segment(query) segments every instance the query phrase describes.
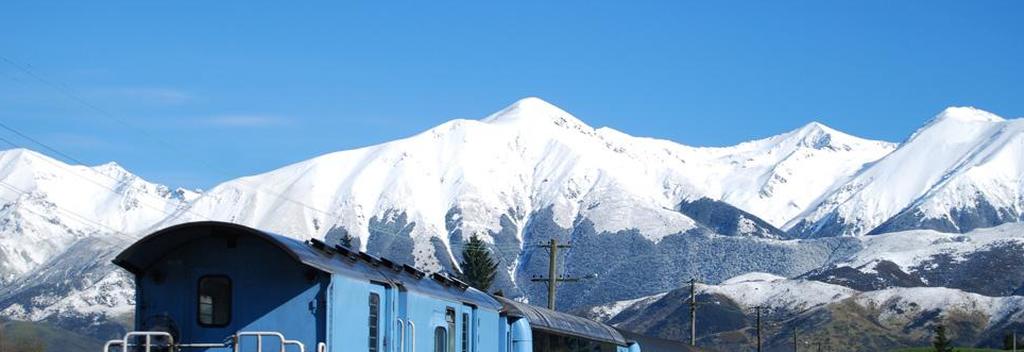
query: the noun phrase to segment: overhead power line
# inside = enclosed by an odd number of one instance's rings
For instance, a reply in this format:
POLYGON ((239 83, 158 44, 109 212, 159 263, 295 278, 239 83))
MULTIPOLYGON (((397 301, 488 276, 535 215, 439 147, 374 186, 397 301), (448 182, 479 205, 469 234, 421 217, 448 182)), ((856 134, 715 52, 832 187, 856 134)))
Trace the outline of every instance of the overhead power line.
MULTIPOLYGON (((44 158, 43 160, 56 167, 63 169, 72 175, 76 176, 108 191, 114 194, 125 197, 130 196, 124 191, 120 191, 103 184, 94 179, 81 174, 75 170, 67 168, 67 165, 62 165, 55 163, 48 159, 44 158)), ((85 166, 81 161, 46 144, 30 137, 0 122, 0 127, 18 135, 60 155, 65 158, 75 163, 85 166)), ((159 212, 169 217, 176 216, 175 212, 156 206, 142 200, 138 203, 143 206, 159 212)), ((0 141, 8 144, 16 148, 24 148, 24 147, 5 138, 0 137, 0 141)), ((122 181, 101 172, 95 172, 99 175, 118 183, 122 181)), ((185 210, 187 213, 203 219, 209 220, 209 218, 199 214, 194 213, 189 210, 185 210)), ((140 193, 143 195, 163 201, 165 200, 152 194, 144 193, 140 193)))
MULTIPOLYGON (((158 144, 165 150, 182 150, 158 135, 146 129, 142 128, 77 94, 74 89, 56 80, 48 78, 34 69, 31 65, 18 63, 6 56, 0 55, 0 60, 11 66, 70 100, 98 113, 101 117, 115 122, 136 131, 145 136, 147 141, 158 144)), ((278 199, 317 213, 331 221, 335 221, 335 226, 341 217, 336 211, 327 211, 261 186, 252 184, 244 179, 235 179, 234 185, 272 196, 278 199)), ((83 165, 88 165, 72 156, 27 135, 15 129, 11 126, 4 124, 3 128, 19 136, 42 146, 47 150, 76 163, 83 165)), ((193 154, 184 153, 187 157, 201 164, 208 170, 215 170, 228 177, 234 177, 219 165, 197 157, 193 154)), ((367 229, 373 232, 396 237, 404 241, 413 242, 412 238, 388 229, 377 227, 368 223, 367 229)), ((492 248, 501 252, 503 256, 507 256, 506 250, 520 251, 524 247, 514 246, 500 246, 496 245, 492 248)), ((208 219, 205 215, 197 214, 189 210, 185 212, 203 219, 208 219)), ((13 80, 21 81, 12 77, 7 77, 13 80)))

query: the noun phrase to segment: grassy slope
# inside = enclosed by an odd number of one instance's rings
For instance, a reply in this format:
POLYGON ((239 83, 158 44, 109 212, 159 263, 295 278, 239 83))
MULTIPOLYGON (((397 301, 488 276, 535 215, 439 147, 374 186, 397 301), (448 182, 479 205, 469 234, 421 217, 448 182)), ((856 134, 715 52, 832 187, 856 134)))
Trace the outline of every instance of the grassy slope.
POLYGON ((26 342, 42 341, 48 352, 95 352, 102 350, 103 342, 90 337, 72 332, 49 325, 37 323, 17 321, 0 322, 4 342, 16 344, 26 342))
MULTIPOLYGON (((891 352, 932 352, 936 350, 931 347, 919 347, 917 348, 908 348, 892 350, 891 352)), ((989 352, 1004 351, 1002 350, 993 349, 973 348, 961 348, 959 347, 954 349, 955 352, 989 352)))

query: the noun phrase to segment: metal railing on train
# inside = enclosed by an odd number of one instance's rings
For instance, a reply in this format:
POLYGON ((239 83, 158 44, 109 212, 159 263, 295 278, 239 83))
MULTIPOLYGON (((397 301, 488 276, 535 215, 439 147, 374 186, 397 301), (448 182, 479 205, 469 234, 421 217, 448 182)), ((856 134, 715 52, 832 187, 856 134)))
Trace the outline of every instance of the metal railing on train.
MULTIPOLYGON (((230 349, 235 352, 241 352, 244 340, 255 339, 256 347, 255 352, 265 352, 263 349, 265 337, 275 337, 279 342, 279 352, 288 352, 287 346, 295 346, 299 352, 305 352, 305 345, 299 341, 286 339, 284 335, 278 332, 266 331, 242 331, 230 336, 228 341, 217 343, 175 343, 172 335, 162 331, 133 331, 127 333, 122 339, 108 341, 103 348, 103 352, 148 352, 179 351, 187 349, 218 348, 230 349), (110 350, 114 347, 121 347, 118 349, 110 350), (163 339, 166 341, 153 341, 163 339)), ((317 345, 318 352, 323 352, 327 349, 325 344, 321 343, 317 345)))

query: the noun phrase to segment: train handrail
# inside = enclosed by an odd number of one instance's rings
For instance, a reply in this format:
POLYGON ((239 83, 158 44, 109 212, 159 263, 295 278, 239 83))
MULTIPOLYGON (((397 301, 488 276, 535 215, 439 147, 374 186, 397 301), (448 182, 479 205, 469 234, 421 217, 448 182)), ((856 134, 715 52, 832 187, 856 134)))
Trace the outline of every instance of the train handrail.
POLYGON ((399 334, 398 352, 404 352, 405 332, 405 323, 403 319, 399 318, 395 319, 397 320, 399 328, 399 334))
POLYGON ((241 339, 244 337, 255 337, 256 339, 257 352, 263 352, 262 345, 263 337, 270 336, 278 338, 281 343, 279 352, 286 352, 286 346, 291 345, 297 346, 300 352, 305 352, 305 348, 303 343, 299 341, 286 339, 282 333, 271 331, 242 331, 235 334, 234 352, 240 352, 241 339))
POLYGON ((152 337, 163 337, 167 338, 167 342, 159 345, 164 346, 172 347, 176 346, 172 335, 166 332, 160 331, 130 331, 123 336, 121 340, 111 340, 106 342, 103 348, 103 352, 109 352, 111 347, 115 346, 120 346, 122 352, 125 352, 128 347, 135 346, 145 346, 145 352, 151 352, 153 346, 152 337), (131 344, 130 339, 139 337, 145 337, 145 342, 142 344, 131 344))
MULTIPOLYGON (((281 332, 265 331, 243 331, 237 332, 230 337, 231 343, 226 342, 218 343, 183 343, 175 344, 173 336, 169 333, 161 331, 132 331, 125 334, 123 338, 108 341, 104 344, 103 352, 111 352, 111 348, 115 346, 120 346, 120 352, 126 352, 128 347, 145 346, 145 352, 152 352, 153 342, 153 337, 163 337, 167 338, 167 342, 158 344, 160 346, 170 347, 173 351, 185 348, 227 348, 233 344, 233 351, 240 352, 240 343, 243 337, 256 337, 257 352, 263 352, 263 337, 276 337, 280 342, 280 352, 287 352, 287 346, 294 346, 298 348, 298 352, 306 352, 304 344, 300 341, 296 340, 288 340, 281 332), (145 343, 129 343, 134 338, 139 338, 145 336, 145 343)), ((326 345, 321 342, 318 346, 318 352, 326 352, 326 345)))
POLYGON ((413 319, 409 319, 407 322, 409 326, 410 330, 410 344, 411 348, 410 352, 415 352, 416 348, 415 329, 415 325, 412 320, 413 319))

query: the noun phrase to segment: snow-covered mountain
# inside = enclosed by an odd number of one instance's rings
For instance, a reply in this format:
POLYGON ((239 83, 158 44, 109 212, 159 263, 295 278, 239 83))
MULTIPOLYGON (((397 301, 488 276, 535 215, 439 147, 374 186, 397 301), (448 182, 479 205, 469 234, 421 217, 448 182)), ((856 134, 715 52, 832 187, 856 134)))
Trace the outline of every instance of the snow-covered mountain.
POLYGON ((130 313, 134 295, 130 276, 117 270, 108 262, 117 252, 195 199, 196 193, 184 190, 175 190, 145 181, 113 163, 91 167, 68 164, 26 149, 0 150, 0 276, 0 316, 12 319, 54 322, 73 327, 78 331, 104 334, 117 332, 119 328, 111 320, 118 315, 130 313))
MULTIPOLYGON (((1000 346, 1004 331, 1024 326, 1024 296, 992 297, 941 287, 895 288, 870 291, 857 291, 847 287, 808 280, 795 280, 764 273, 748 273, 714 285, 698 285, 698 340, 701 345, 733 350, 748 349, 754 340, 755 308, 760 307, 766 351, 792 351, 793 331, 799 331, 798 340, 816 343, 828 341, 839 346, 856 346, 861 350, 885 350, 928 343, 935 324, 943 323, 951 327, 951 336, 958 344, 1000 346)), ((585 308, 579 314, 606 322, 625 329, 668 339, 689 340, 689 287, 644 297, 585 308)))
POLYGON ((1017 274, 1024 269, 1024 261, 1020 258, 1024 250, 1024 223, 1009 223, 991 228, 977 229, 965 234, 953 233, 943 233, 932 230, 915 230, 862 237, 859 244, 861 248, 851 256, 835 260, 832 264, 801 275, 801 277, 842 285, 861 290, 875 290, 892 287, 910 287, 931 286, 948 287, 993 296, 1024 295, 1024 279, 1017 274))
MULTIPOLYGON (((283 233, 334 240, 351 235, 362 249, 431 270, 455 267, 464 235, 480 233, 502 257, 505 269, 498 278, 513 294, 534 289, 519 287, 523 275, 544 262, 533 256, 533 243, 553 238, 575 241, 585 236, 631 232, 639 237, 617 236, 618 245, 658 246, 666 237, 690 232, 771 238, 786 237, 772 224, 781 224, 807 208, 819 195, 894 148, 892 144, 858 139, 814 122, 792 132, 731 147, 695 148, 663 140, 633 137, 609 128, 592 128, 562 109, 536 98, 526 98, 481 120, 454 120, 411 137, 371 147, 328 154, 259 175, 229 181, 211 189, 189 206, 189 212, 167 223, 195 220, 195 215, 230 221, 283 233), (701 199, 717 202, 711 207, 701 199)), ((667 253, 681 245, 669 243, 661 251, 667 253)), ((586 255, 581 248, 566 255, 586 255)))
MULTIPOLYGON (((573 246, 559 260, 562 275, 598 277, 559 288, 558 303, 564 309, 643 297, 676 289, 693 277, 715 284, 752 271, 841 285, 846 292, 897 287, 944 286, 995 296, 1024 292, 1024 281, 969 274, 989 265, 1024 269, 1024 260, 1011 256, 1023 245, 1010 235, 950 234, 926 231, 870 236, 849 236, 888 229, 923 228, 957 232, 1019 220, 1021 207, 1020 122, 965 108, 950 108, 900 145, 857 138, 815 122, 780 135, 726 147, 692 147, 669 141, 631 136, 607 127, 593 128, 562 109, 536 98, 526 98, 480 120, 456 119, 409 137, 374 146, 327 154, 257 175, 230 180, 200 194, 149 183, 112 164, 93 167, 68 165, 34 152, 20 149, 0 152, 0 317, 54 322, 96 336, 116 332, 116 317, 131 312, 131 285, 127 277, 108 263, 111 256, 140 235, 170 224, 196 220, 230 221, 301 238, 321 238, 333 243, 349 235, 362 250, 430 270, 456 270, 465 236, 482 234, 502 264, 496 285, 508 295, 542 301, 547 291, 529 280, 534 274, 546 274, 547 252, 533 245, 553 238, 573 246), (931 254, 905 259, 911 254, 889 255, 903 243, 931 254)), ((1014 224, 992 230, 1012 233, 1014 224)))
POLYGON ((966 232, 979 227, 988 227, 1007 222, 1019 221, 1024 213, 1024 119, 1006 120, 993 114, 972 108, 948 108, 916 132, 895 151, 869 166, 828 194, 804 215, 790 221, 786 228, 803 237, 858 235, 924 228, 948 232, 966 232))
POLYGON ((60 254, 78 240, 100 233, 120 233, 137 234, 145 231, 171 214, 195 196, 192 192, 173 189, 150 183, 128 172, 115 163, 91 167, 69 165, 41 154, 25 149, 0 151, 0 247, 0 282, 3 286, 37 268, 48 260, 60 254))

